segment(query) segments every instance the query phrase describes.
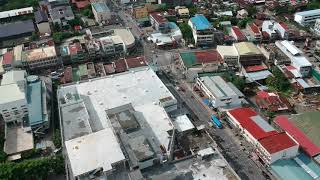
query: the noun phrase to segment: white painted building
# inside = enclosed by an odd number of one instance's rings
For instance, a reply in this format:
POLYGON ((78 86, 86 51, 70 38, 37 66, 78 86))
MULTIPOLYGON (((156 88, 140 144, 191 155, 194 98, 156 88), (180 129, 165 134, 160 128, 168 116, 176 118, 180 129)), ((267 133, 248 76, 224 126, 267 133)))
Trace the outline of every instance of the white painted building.
POLYGON ((195 15, 195 16, 189 19, 188 24, 191 28, 192 30, 193 36, 195 43, 195 45, 209 45, 213 44, 214 38, 213 30, 214 30, 212 26, 205 16, 203 15, 195 15))
POLYGON ((216 76, 208 77, 210 76, 207 76, 203 77, 197 78, 197 85, 209 98, 213 107, 219 108, 220 107, 224 108, 239 107, 243 101, 244 99, 244 95, 231 83, 226 83, 220 76, 216 76))
POLYGON ((312 69, 312 65, 304 55, 303 57, 303 52, 300 50, 294 45, 293 46, 293 42, 290 42, 286 40, 284 41, 276 41, 275 44, 284 54, 288 56, 288 57, 291 61, 291 65, 296 68, 303 78, 310 75, 312 69))
POLYGON ((275 22, 270 20, 267 20, 263 22, 262 27, 262 31, 267 33, 269 35, 270 39, 275 39, 277 36, 277 34, 275 26, 275 22))
POLYGON ((27 102, 25 94, 26 83, 25 79, 26 75, 26 71, 9 71, 3 75, 3 77, 0 88, 0 113, 3 117, 3 118, 6 123, 11 122, 22 122, 22 118, 28 115, 27 102))
POLYGON ((315 23, 314 28, 313 28, 316 35, 320 36, 320 18, 318 19, 317 19, 315 23))
MULTIPOLYGON (((172 152, 173 135, 169 133, 174 131, 174 126, 170 118, 167 113, 177 109, 177 101, 159 78, 154 71, 148 68, 135 69, 136 70, 89 80, 88 81, 61 87, 58 91, 60 122, 63 136, 62 140, 66 147, 66 155, 67 169, 69 172, 70 179, 85 178, 91 177, 98 178, 107 178, 116 170, 120 170, 124 168, 126 159, 124 155, 126 152, 120 147, 120 143, 116 136, 113 124, 110 123, 116 118, 111 114, 115 114, 117 108, 121 108, 124 106, 131 106, 133 110, 121 111, 121 118, 126 120, 129 118, 122 116, 131 114, 133 117, 131 122, 138 122, 142 119, 148 127, 150 134, 144 137, 149 140, 151 139, 158 144, 157 148, 162 150, 155 151, 160 163, 165 163, 172 152)), ((143 142, 143 138, 140 135, 128 143, 137 142, 147 148, 148 144, 143 142)), ((154 162, 147 159, 144 163, 140 163, 141 167, 137 166, 139 168, 144 168, 153 165, 154 162)), ((139 144, 130 144, 131 149, 139 149, 139 144)))
POLYGON ((312 10, 300 12, 295 13, 294 17, 294 21, 295 21, 300 24, 300 25, 305 26, 309 25, 313 23, 318 19, 320 18, 320 9, 314 9, 316 10, 312 10))

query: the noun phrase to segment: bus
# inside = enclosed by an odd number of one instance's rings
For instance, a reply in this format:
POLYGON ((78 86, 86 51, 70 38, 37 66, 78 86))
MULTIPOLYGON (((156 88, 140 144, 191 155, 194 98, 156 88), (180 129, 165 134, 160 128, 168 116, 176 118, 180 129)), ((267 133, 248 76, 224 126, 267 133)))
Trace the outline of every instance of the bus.
POLYGON ((211 115, 211 119, 214 124, 215 124, 217 128, 222 129, 222 124, 220 120, 214 115, 211 115))

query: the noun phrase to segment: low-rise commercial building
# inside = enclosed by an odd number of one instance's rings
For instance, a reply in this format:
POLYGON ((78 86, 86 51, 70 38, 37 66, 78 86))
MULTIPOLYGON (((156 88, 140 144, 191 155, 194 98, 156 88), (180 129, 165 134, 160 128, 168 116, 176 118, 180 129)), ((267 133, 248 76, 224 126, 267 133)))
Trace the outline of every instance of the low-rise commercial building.
POLYGON ((235 47, 233 46, 224 46, 218 45, 217 48, 216 48, 218 52, 221 56, 224 62, 225 63, 229 66, 233 67, 237 67, 239 66, 238 63, 239 56, 237 51, 235 47))
POLYGON ((200 15, 198 14, 193 17, 189 19, 188 24, 191 27, 193 35, 195 45, 200 45, 209 46, 213 44, 214 38, 214 34, 213 32, 214 30, 211 24, 204 15, 200 15))
POLYGON ((266 21, 263 21, 262 26, 262 32, 264 32, 269 35, 267 36, 271 39, 276 39, 277 37, 277 33, 275 25, 277 23, 274 21, 268 20, 264 20, 266 21))
POLYGON ((26 8, 15 9, 7 11, 4 11, 0 12, 0 19, 3 19, 13 17, 27 15, 33 13, 33 7, 24 7, 26 8))
POLYGON ((61 87, 58 91, 58 97, 60 120, 62 135, 63 146, 66 153, 66 167, 70 179, 85 178, 103 178, 116 175, 117 170, 124 172, 130 169, 143 169, 157 163, 164 163, 168 161, 173 149, 174 127, 167 113, 177 109, 177 101, 162 82, 157 76, 154 71, 148 68, 139 68, 131 71, 90 80, 76 84, 61 87))
POLYGON ((320 9, 316 9, 314 10, 304 11, 302 12, 298 12, 294 14, 294 21, 295 21, 300 24, 300 25, 305 26, 313 24, 316 20, 320 18, 320 9))
POLYGON ((154 13, 150 13, 149 16, 150 22, 153 28, 157 31, 166 32, 168 29, 168 23, 169 23, 168 21, 161 12, 152 12, 154 13))
POLYGON ((27 50, 23 52, 23 61, 22 63, 23 65, 31 70, 39 69, 44 68, 57 67, 61 65, 60 59, 58 57, 54 46, 50 46, 46 47, 42 47, 35 49, 27 50))
POLYGON ((319 130, 320 125, 319 127, 318 118, 319 112, 308 112, 297 115, 294 115, 289 117, 284 115, 277 116, 274 120, 275 124, 279 126, 282 129, 292 138, 299 144, 304 152, 311 157, 317 156, 320 152, 320 144, 318 138, 318 136, 316 135, 319 130))
POLYGON ((139 19, 148 17, 148 13, 149 14, 147 6, 137 6, 139 7, 134 7, 133 10, 133 16, 137 19, 139 19))
POLYGON ((293 42, 290 42, 286 40, 282 41, 278 41, 274 44, 291 60, 291 64, 298 72, 300 77, 305 77, 310 76, 312 68, 312 64, 309 62, 305 56, 303 56, 303 52, 293 45, 293 42))
POLYGON ((208 97, 210 101, 210 105, 211 105, 215 108, 223 108, 228 109, 237 107, 241 107, 241 106, 244 101, 244 95, 230 82, 226 82, 219 76, 203 76, 205 77, 201 77, 197 78, 196 84, 199 89, 205 93, 208 97))
POLYGON ((271 126, 259 115, 255 111, 250 108, 237 108, 227 112, 228 117, 228 121, 234 126, 238 128, 247 141, 251 143, 255 148, 257 154, 265 164, 269 165, 276 161, 280 159, 287 159, 295 157, 298 153, 299 145, 285 133, 279 133, 271 126))
POLYGON ((104 23, 109 22, 107 21, 111 19, 111 12, 109 8, 108 7, 105 2, 93 2, 95 3, 91 3, 92 9, 92 11, 94 15, 95 19, 97 23, 104 23))
POLYGON ((198 76, 198 73, 211 72, 217 72, 219 68, 223 63, 222 59, 219 53, 215 50, 208 50, 206 51, 186 52, 184 52, 180 53, 179 61, 181 69, 185 72, 183 72, 186 77, 187 77, 188 81, 195 81, 198 76))
POLYGON ((315 31, 316 35, 320 36, 320 18, 316 20, 313 30, 315 31))
POLYGON ((5 47, 10 47, 27 42, 29 42, 32 35, 35 31, 34 25, 32 20, 28 20, 24 21, 19 21, 11 23, 3 24, 0 25, 0 46, 5 47))

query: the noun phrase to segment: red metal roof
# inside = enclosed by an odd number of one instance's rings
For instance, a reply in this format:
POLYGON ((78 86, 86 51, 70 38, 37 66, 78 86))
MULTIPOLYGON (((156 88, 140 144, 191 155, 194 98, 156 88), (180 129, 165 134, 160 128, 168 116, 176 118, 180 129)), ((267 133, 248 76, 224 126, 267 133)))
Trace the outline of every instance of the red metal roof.
POLYGON ((290 122, 286 116, 282 115, 281 116, 277 116, 274 120, 274 122, 278 125, 285 131, 293 138, 294 138, 306 153, 310 156, 314 156, 320 153, 320 147, 319 147, 312 142, 304 133, 291 122, 290 122))
POLYGON ((263 64, 264 65, 257 65, 249 66, 245 67, 246 72, 253 72, 265 70, 268 68, 263 64))
POLYGON ((277 111, 287 110, 289 109, 287 103, 286 99, 279 96, 278 94, 266 92, 267 91, 258 91, 256 97, 256 102, 259 107, 263 109, 267 109, 270 111, 276 112, 277 111))
POLYGON ((115 66, 115 72, 118 73, 123 72, 127 70, 127 66, 125 60, 123 59, 119 59, 115 61, 114 60, 115 66))
POLYGON ((126 61, 128 68, 134 68, 138 67, 147 66, 147 61, 146 63, 145 58, 144 56, 140 56, 138 57, 130 58, 126 59, 126 61))
POLYGON ((283 22, 278 23, 283 27, 286 31, 289 30, 288 26, 286 26, 288 25, 283 22))
POLYGON ((106 74, 110 74, 115 73, 115 68, 114 70, 113 64, 105 64, 104 67, 106 74))
POLYGON ((212 50, 203 51, 195 52, 196 60, 196 64, 201 64, 217 62, 222 62, 222 58, 220 54, 219 54, 217 50, 212 49, 212 50))
POLYGON ((258 140, 264 138, 278 133, 277 131, 273 130, 267 132, 263 129, 250 118, 258 115, 255 111, 250 108, 237 108, 229 111, 228 112, 229 114, 233 116, 233 118, 237 120, 241 125, 241 126, 249 132, 254 138, 258 140))
POLYGON ((254 34, 261 34, 261 33, 258 27, 253 23, 249 25, 250 27, 250 28, 254 34))
POLYGON ((285 67, 289 70, 295 70, 296 68, 290 65, 289 65, 285 67))
POLYGON ((287 149, 297 145, 297 143, 292 140, 285 132, 281 133, 280 133, 270 136, 264 138, 259 140, 260 144, 271 154, 287 149))
POLYGON ((89 5, 91 3, 87 0, 72 0, 72 3, 75 4, 76 7, 80 9, 85 7, 89 5))
POLYGON ((156 20, 154 21, 156 21, 160 24, 167 22, 167 21, 166 17, 165 19, 162 13, 158 12, 153 12, 149 14, 151 15, 149 16, 154 17, 152 18, 156 20))
POLYGON ((13 59, 14 55, 13 57, 13 51, 8 51, 10 52, 6 52, 3 56, 3 59, 2 64, 5 65, 11 65, 13 61, 13 59))
POLYGON ((234 27, 233 25, 232 30, 236 36, 236 37, 238 41, 242 41, 246 40, 246 37, 244 35, 241 31, 239 27, 235 26, 234 27))

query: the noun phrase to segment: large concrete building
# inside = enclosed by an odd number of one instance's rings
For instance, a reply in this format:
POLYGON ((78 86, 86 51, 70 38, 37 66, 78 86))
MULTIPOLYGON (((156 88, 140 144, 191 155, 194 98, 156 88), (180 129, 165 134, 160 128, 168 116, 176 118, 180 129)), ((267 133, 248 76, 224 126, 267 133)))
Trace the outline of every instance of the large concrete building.
POLYGON ((188 24, 191 28, 192 30, 193 36, 195 43, 195 45, 201 45, 208 46, 213 44, 214 38, 213 28, 211 24, 204 15, 195 15, 195 16, 189 19, 188 24))
POLYGON ((245 103, 244 96, 231 82, 226 82, 219 76, 203 76, 205 77, 201 77, 197 78, 197 82, 196 83, 197 87, 207 95, 210 101, 210 103, 213 107, 218 108, 224 108, 228 109, 230 108, 241 107, 241 106, 244 101, 245 103))
POLYGON ((168 161, 172 153, 173 140, 174 136, 174 127, 167 113, 177 109, 177 101, 166 87, 157 76, 154 71, 148 68, 135 68, 128 72, 112 75, 62 87, 58 91, 60 122, 61 126, 69 178, 74 179, 93 177, 115 177, 118 172, 124 172, 131 169, 142 169, 160 163, 168 161))
POLYGON ((284 41, 278 41, 274 44, 291 60, 291 65, 295 68, 297 72, 295 74, 296 77, 305 77, 311 75, 312 65, 309 61, 304 55, 303 57, 303 52, 296 47, 293 43, 294 42, 284 41))
POLYGON ((226 46, 218 45, 216 49, 221 56, 224 62, 225 63, 229 66, 233 67, 237 67, 239 66, 238 63, 239 56, 237 51, 235 47, 233 46, 226 46))
POLYGON ((295 21, 300 24, 300 25, 305 26, 313 24, 316 20, 320 18, 320 9, 314 9, 316 10, 312 10, 300 12, 295 13, 294 17, 294 21, 295 21))
POLYGON ((8 160, 15 160, 21 158, 21 153, 34 149, 33 132, 42 133, 49 128, 49 119, 50 119, 47 107, 47 92, 45 83, 36 76, 27 76, 26 72, 21 70, 15 70, 4 73, 0 88, 0 113, 5 123, 5 138, 4 151, 8 156, 8 160))

